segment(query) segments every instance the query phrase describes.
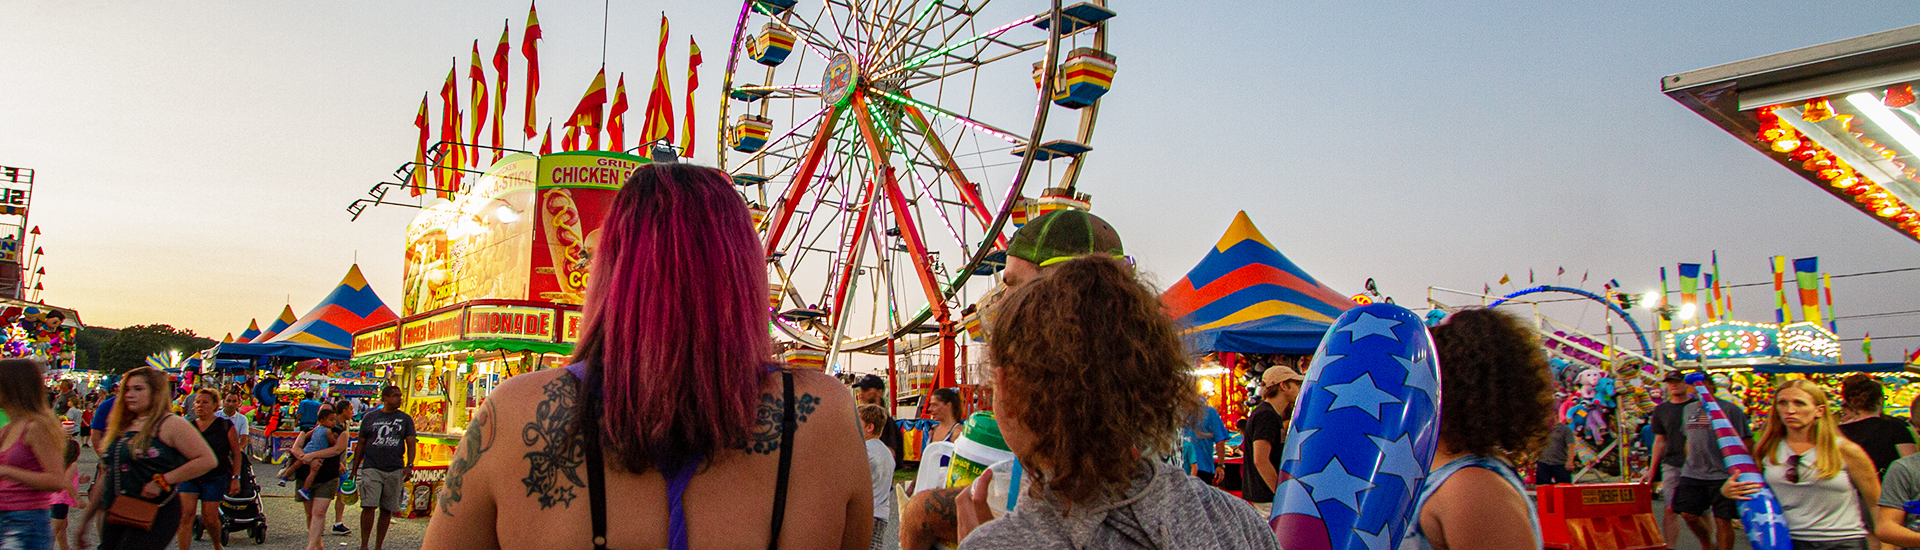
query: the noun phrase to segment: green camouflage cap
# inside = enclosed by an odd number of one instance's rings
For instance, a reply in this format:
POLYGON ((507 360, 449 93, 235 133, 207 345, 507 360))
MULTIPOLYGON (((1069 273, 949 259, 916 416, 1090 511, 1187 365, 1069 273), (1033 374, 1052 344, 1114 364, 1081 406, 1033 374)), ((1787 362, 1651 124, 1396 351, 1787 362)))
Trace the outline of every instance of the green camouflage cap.
POLYGON ((1034 219, 1014 233, 1010 240, 1007 255, 1041 265, 1047 265, 1052 261, 1096 253, 1103 253, 1118 257, 1125 255, 1121 240, 1116 230, 1101 218, 1080 210, 1066 209, 1045 214, 1034 219))

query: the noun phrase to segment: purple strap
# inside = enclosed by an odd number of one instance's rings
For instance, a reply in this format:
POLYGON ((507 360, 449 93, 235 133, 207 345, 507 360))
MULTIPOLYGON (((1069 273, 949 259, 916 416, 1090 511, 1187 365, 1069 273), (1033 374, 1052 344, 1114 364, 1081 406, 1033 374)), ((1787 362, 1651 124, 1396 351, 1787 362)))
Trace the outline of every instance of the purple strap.
POLYGON ((669 550, 683 550, 689 548, 687 527, 683 503, 683 495, 701 461, 696 458, 668 477, 668 503, 670 515, 668 546, 669 550))
MULTIPOLYGON (((689 546, 683 499, 686 490, 702 462, 702 458, 696 457, 676 471, 669 474, 665 468, 658 468, 668 481, 668 506, 670 517, 668 550, 687 550, 689 546)), ((590 459, 589 476, 594 482, 589 484, 590 498, 593 505, 596 548, 604 548, 605 535, 604 528, 604 495, 599 480, 603 474, 600 468, 598 430, 588 430, 588 440, 590 459)), ((565 367, 568 372, 583 382, 589 381, 586 363, 575 363, 565 367)))

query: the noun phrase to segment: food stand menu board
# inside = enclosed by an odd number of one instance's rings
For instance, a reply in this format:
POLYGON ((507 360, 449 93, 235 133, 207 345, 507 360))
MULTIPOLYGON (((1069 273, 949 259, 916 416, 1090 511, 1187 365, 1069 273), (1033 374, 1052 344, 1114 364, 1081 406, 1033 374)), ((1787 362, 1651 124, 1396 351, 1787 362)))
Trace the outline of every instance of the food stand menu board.
POLYGON ((563 304, 581 303, 591 255, 608 207, 619 187, 646 159, 617 152, 577 151, 537 156, 519 153, 505 156, 465 192, 448 201, 438 201, 426 207, 408 227, 403 279, 402 316, 411 316, 462 303, 484 300, 530 300, 563 304))

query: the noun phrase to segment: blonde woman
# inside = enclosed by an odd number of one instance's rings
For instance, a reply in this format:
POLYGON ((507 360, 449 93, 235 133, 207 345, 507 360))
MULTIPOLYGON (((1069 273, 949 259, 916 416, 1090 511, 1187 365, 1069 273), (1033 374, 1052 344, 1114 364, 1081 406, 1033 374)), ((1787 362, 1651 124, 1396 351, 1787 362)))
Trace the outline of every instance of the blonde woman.
POLYGON ((101 527, 101 549, 126 550, 160 550, 166 548, 177 533, 182 514, 175 484, 193 480, 218 466, 218 460, 193 423, 171 413, 171 387, 167 374, 144 366, 125 373, 103 440, 106 445, 101 461, 104 474, 94 485, 89 506, 81 522, 79 547, 88 547, 84 527, 105 513, 118 498, 137 498, 161 505, 147 530, 108 522, 101 527))
MULTIPOLYGON (((1829 398, 1823 387, 1805 380, 1792 380, 1779 385, 1765 432, 1753 451, 1761 464, 1767 483, 1780 502, 1796 549, 1867 550, 1870 527, 1864 523, 1860 502, 1878 502, 1880 486, 1874 464, 1864 449, 1841 436, 1833 416, 1828 414, 1829 398)), ((1749 500, 1762 483, 1731 481, 1722 486, 1722 494, 1735 500, 1749 500)))

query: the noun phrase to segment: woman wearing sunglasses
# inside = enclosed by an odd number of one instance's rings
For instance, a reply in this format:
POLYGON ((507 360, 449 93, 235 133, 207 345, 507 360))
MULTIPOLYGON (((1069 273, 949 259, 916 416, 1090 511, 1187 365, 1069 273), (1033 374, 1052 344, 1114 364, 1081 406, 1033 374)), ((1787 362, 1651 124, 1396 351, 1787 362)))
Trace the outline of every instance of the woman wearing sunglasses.
MULTIPOLYGON (((1805 380, 1791 380, 1781 384, 1775 396, 1767 427, 1754 451, 1763 468, 1766 482, 1780 501, 1796 550, 1868 550, 1868 529, 1859 502, 1877 502, 1881 488, 1873 462, 1860 446, 1840 436, 1835 420, 1828 414, 1829 398, 1824 388, 1805 380)), ((1721 488, 1724 495, 1735 500, 1749 500, 1762 483, 1730 481, 1721 488)))

